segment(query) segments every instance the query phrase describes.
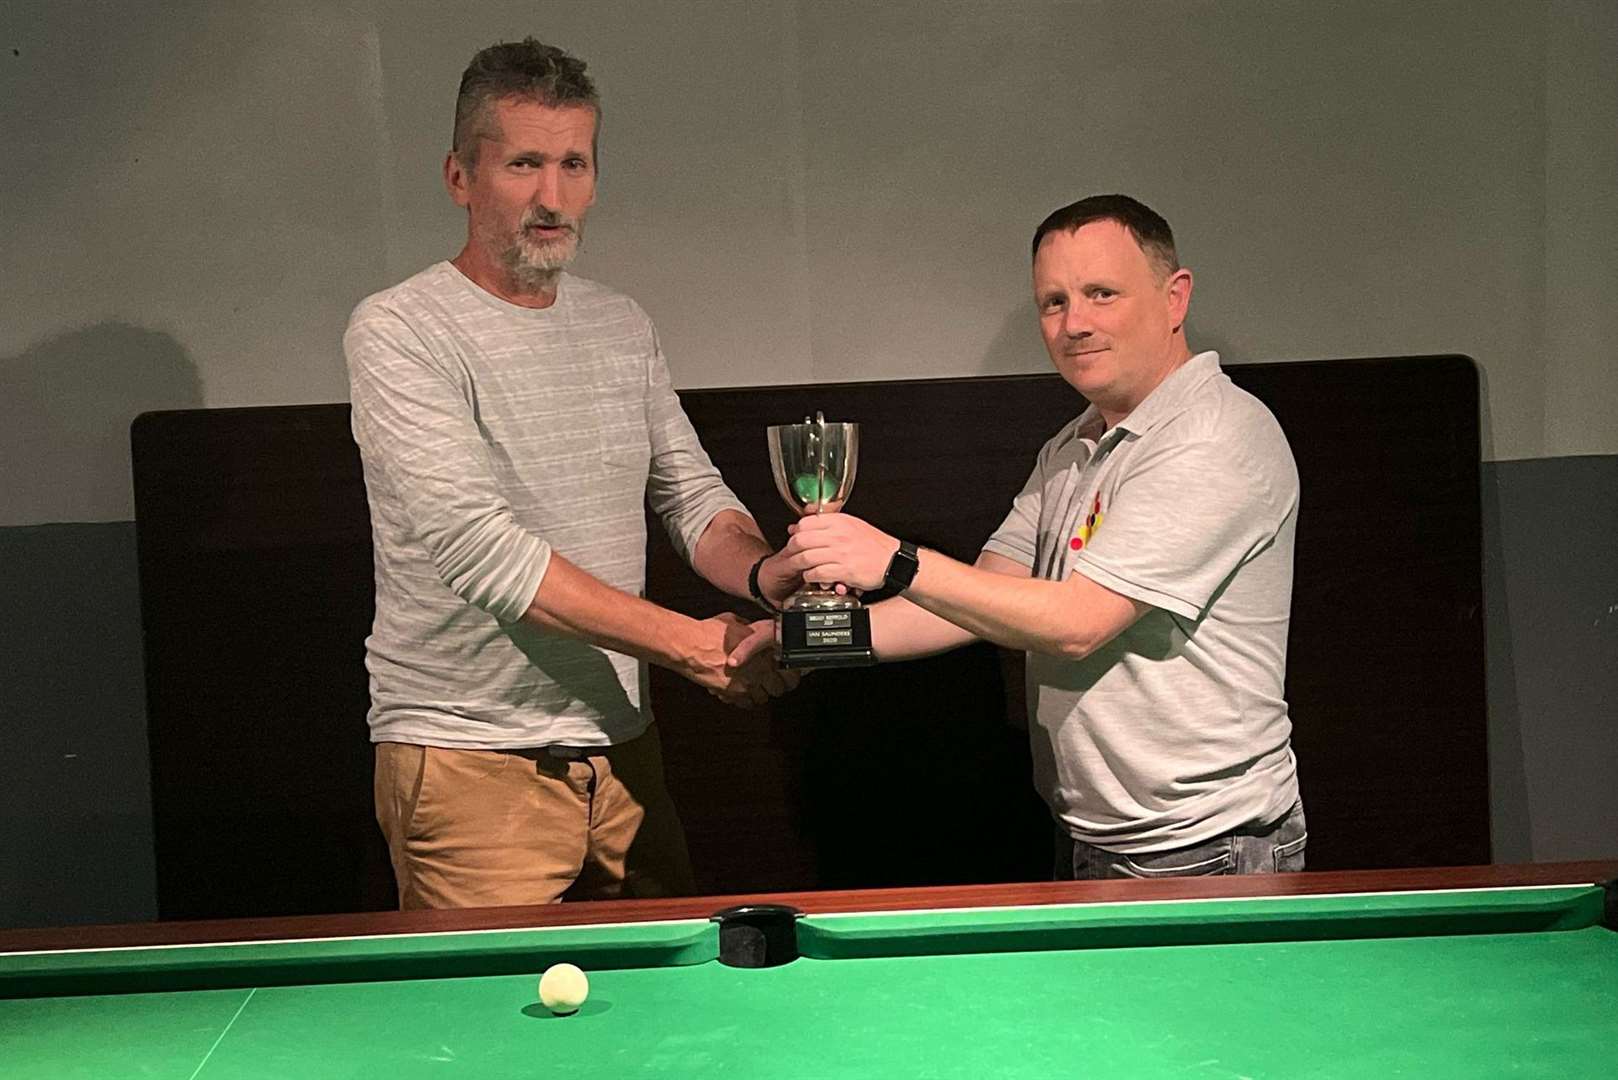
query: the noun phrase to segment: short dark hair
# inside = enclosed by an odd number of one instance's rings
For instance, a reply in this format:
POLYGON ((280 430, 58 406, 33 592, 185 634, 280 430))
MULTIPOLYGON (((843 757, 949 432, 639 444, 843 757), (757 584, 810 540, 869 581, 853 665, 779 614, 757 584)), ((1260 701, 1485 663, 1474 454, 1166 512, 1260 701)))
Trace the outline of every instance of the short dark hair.
POLYGON ((597 139, 601 121, 601 102, 592 80, 586 74, 586 63, 560 49, 527 36, 520 42, 501 42, 477 52, 463 73, 457 97, 452 150, 468 169, 476 165, 479 139, 495 135, 491 130, 493 106, 499 101, 516 98, 551 107, 586 106, 595 111, 597 139))
POLYGON ((1046 234, 1057 231, 1072 232, 1091 222, 1106 220, 1114 221, 1126 228, 1163 278, 1180 268, 1171 227, 1162 216, 1132 197, 1120 194, 1091 195, 1054 211, 1037 228, 1032 241, 1031 254, 1035 257, 1046 234))

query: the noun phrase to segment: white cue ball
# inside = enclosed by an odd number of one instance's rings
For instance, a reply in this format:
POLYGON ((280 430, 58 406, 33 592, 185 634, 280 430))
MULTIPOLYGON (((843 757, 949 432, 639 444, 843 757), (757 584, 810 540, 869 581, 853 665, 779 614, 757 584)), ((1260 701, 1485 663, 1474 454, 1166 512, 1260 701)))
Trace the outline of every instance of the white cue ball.
POLYGON ((541 977, 538 987, 541 1003, 556 1015, 567 1015, 577 1011, 587 998, 589 990, 588 978, 581 969, 571 963, 559 963, 548 968, 541 977))

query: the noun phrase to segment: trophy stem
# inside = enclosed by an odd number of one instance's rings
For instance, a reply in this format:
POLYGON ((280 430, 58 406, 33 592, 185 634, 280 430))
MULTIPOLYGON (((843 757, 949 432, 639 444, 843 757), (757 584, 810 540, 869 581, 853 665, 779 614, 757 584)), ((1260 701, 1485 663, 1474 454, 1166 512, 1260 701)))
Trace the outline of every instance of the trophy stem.
MULTIPOLYGON (((825 482, 825 453, 816 454, 817 469, 815 494, 816 492, 815 512, 817 516, 824 512, 826 487, 825 482)), ((824 432, 824 419, 822 414, 817 412, 816 417, 817 426, 824 432)), ((824 447, 824 436, 822 435, 821 447, 824 447)))

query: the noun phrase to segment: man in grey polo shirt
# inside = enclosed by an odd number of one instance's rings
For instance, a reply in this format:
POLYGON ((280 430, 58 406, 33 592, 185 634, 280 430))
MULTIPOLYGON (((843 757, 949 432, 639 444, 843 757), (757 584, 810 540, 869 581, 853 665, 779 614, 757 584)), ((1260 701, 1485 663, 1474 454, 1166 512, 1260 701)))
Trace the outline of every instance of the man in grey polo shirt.
POLYGON ((1192 354, 1183 331, 1193 276, 1179 265, 1169 224, 1135 199, 1112 195, 1087 198, 1051 214, 1035 233, 1033 279, 1042 335, 1054 365, 1091 405, 1045 445, 1024 488, 972 567, 904 543, 847 514, 805 518, 784 550, 807 580, 902 589, 904 595, 872 609, 873 646, 883 660, 927 655, 980 638, 1026 650, 1034 780, 1058 823, 1056 874, 1060 878, 1139 877, 1302 870, 1306 835, 1283 689, 1298 492, 1297 472, 1285 436, 1268 410, 1221 373, 1217 353, 1192 354))
POLYGON ((358 304, 345 336, 356 442, 361 450, 375 539, 376 617, 367 645, 377 816, 388 841, 403 907, 478 906, 690 891, 691 875, 682 832, 665 789, 657 737, 645 701, 648 662, 668 667, 732 704, 758 703, 789 688, 793 677, 774 668, 772 623, 724 616, 697 621, 644 601, 644 501, 660 515, 676 548, 707 580, 733 595, 780 600, 798 585, 717 473, 680 408, 651 323, 632 299, 567 272, 595 194, 599 99, 581 61, 529 38, 480 51, 463 75, 444 180, 454 201, 468 212, 468 238, 460 254, 358 304))

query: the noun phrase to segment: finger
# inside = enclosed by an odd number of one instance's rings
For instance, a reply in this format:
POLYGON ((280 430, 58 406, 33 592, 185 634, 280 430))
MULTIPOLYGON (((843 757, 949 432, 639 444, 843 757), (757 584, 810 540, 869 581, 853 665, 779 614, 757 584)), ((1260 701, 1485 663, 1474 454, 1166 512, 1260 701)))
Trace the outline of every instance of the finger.
POLYGON ((805 581, 823 584, 833 584, 840 583, 847 575, 847 568, 838 563, 830 562, 805 570, 803 576, 805 581))
POLYGON ((782 549, 784 555, 790 558, 811 551, 823 550, 837 545, 838 541, 835 537, 823 532, 816 533, 802 532, 792 538, 782 549))
POLYGON ((835 549, 830 547, 809 548, 794 556, 794 561, 797 565, 800 573, 804 573, 840 558, 840 553, 835 549))
POLYGON ((822 549, 818 552, 801 552, 791 557, 787 564, 791 569, 795 577, 801 577, 817 566, 822 564, 833 556, 829 550, 822 549))
POLYGON ((768 632, 761 630, 751 634, 738 645, 727 657, 726 668, 733 671, 746 665, 762 652, 774 645, 773 628, 768 632))
POLYGON ((840 527, 836 519, 843 517, 843 514, 809 514, 800 518, 789 526, 789 531, 797 535, 808 535, 826 530, 840 527))

